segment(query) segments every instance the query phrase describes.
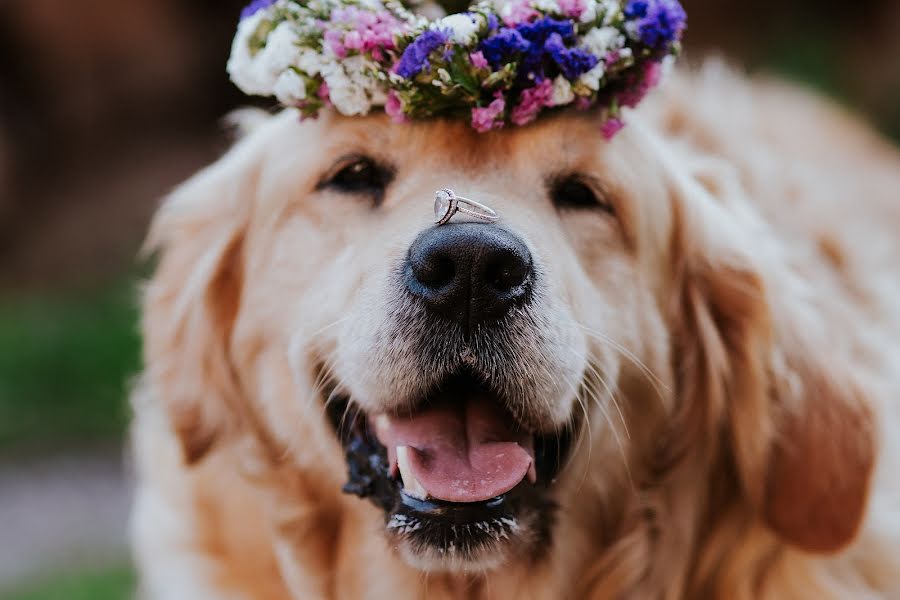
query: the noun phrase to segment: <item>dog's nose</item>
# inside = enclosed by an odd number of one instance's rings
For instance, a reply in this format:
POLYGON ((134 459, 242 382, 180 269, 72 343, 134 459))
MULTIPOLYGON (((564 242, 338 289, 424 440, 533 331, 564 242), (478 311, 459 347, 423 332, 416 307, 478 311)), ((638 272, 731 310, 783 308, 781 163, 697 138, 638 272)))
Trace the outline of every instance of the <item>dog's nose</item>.
POLYGON ((530 294, 533 279, 531 254, 523 242, 513 234, 497 226, 473 223, 460 223, 434 227, 420 234, 410 247, 406 271, 406 286, 412 294, 422 300, 430 312, 455 321, 469 331, 475 326, 499 320, 514 306, 526 302, 530 294))

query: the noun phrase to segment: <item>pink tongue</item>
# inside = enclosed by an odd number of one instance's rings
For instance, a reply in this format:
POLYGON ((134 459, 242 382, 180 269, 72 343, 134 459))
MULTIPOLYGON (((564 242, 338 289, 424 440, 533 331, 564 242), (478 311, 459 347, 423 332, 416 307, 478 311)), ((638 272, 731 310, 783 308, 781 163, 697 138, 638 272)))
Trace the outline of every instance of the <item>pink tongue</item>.
POLYGON ((528 434, 512 432, 506 416, 491 402, 475 397, 455 405, 451 404, 427 409, 410 418, 395 417, 383 419, 375 426, 378 439, 387 447, 391 465, 396 464, 396 446, 407 446, 412 473, 430 497, 451 502, 473 502, 484 501, 509 491, 528 475, 534 480, 532 441, 528 434))

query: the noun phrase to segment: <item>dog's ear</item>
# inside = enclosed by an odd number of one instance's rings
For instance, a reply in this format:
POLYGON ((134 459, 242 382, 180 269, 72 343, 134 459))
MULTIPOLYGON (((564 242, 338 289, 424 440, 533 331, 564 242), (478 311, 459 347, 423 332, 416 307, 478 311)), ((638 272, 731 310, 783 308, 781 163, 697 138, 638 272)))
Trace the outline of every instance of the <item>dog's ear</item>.
POLYGON ((866 393, 847 341, 832 336, 854 336, 853 328, 838 330, 831 326, 838 303, 827 304, 810 290, 817 285, 789 265, 785 252, 750 205, 715 197, 699 183, 683 180, 674 185, 673 202, 675 218, 672 251, 677 300, 671 308, 672 322, 677 323, 675 355, 680 395, 697 399, 682 406, 682 418, 705 430, 708 440, 724 436, 745 498, 782 540, 806 551, 824 553, 837 551, 853 540, 864 516, 876 451, 871 395, 866 393))
POLYGON ((143 327, 145 343, 146 376, 164 406, 173 430, 181 442, 186 463, 192 464, 201 459, 219 438, 236 428, 235 410, 239 402, 238 388, 229 355, 230 338, 240 304, 243 273, 242 248, 255 186, 256 171, 237 147, 230 154, 177 189, 165 202, 155 217, 146 248, 159 255, 159 265, 145 293, 143 327))

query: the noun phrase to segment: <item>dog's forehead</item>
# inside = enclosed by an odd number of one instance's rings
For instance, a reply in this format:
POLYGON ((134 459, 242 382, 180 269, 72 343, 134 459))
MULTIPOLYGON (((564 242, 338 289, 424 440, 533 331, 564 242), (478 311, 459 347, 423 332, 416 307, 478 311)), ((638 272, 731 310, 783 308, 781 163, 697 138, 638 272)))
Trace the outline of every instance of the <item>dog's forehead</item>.
POLYGON ((596 118, 590 115, 571 114, 556 116, 531 125, 487 133, 478 133, 462 120, 435 120, 411 123, 393 123, 384 115, 351 118, 335 116, 323 127, 325 156, 339 157, 351 152, 371 154, 395 165, 437 169, 451 168, 474 172, 491 169, 520 170, 530 173, 550 173, 576 169, 586 169, 598 159, 600 149, 605 145, 596 118))

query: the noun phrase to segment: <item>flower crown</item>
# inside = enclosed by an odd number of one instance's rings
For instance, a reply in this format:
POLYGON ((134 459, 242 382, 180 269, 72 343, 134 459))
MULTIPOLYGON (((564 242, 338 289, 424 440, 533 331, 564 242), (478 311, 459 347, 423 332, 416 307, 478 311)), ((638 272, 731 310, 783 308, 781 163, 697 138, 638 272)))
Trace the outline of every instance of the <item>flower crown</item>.
POLYGON ((622 127, 621 107, 634 107, 659 82, 663 67, 678 54, 687 16, 677 0, 482 0, 464 12, 433 20, 417 16, 396 0, 255 0, 243 12, 227 69, 234 83, 249 95, 274 96, 284 105, 297 107, 304 116, 314 117, 327 106, 345 115, 363 115, 380 106, 396 121, 437 117, 465 118, 478 132, 532 122, 542 112, 570 106, 583 110, 595 108, 603 112, 602 133, 609 139, 622 127))

